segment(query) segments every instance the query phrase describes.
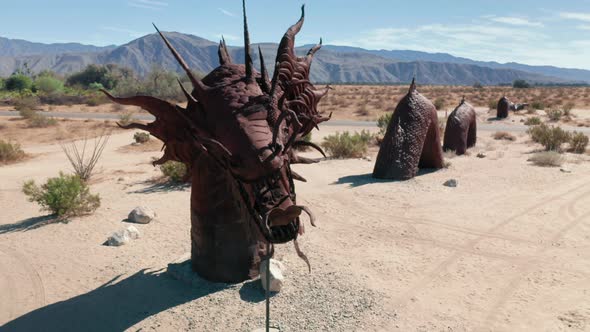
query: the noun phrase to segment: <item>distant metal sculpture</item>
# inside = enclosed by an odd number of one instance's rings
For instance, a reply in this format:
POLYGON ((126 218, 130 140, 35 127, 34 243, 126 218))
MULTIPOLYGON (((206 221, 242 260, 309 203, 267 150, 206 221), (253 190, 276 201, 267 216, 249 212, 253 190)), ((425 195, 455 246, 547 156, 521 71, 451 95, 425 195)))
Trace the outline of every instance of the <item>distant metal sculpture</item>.
POLYGON ((412 81, 408 94, 398 103, 388 127, 380 148, 373 172, 374 178, 405 180, 412 178, 417 174, 419 168, 431 168, 438 169, 443 167, 443 161, 437 111, 434 105, 417 91, 415 81, 412 81))
POLYGON ((257 276, 260 261, 269 245, 294 241, 298 254, 308 262, 297 246, 297 237, 305 231, 300 218, 302 211, 309 215, 311 224, 315 226, 313 215, 307 207, 297 204, 293 180, 305 180, 291 169, 291 164, 317 162, 296 155, 293 148, 299 145, 307 145, 322 151, 314 144, 299 139, 331 117, 322 117, 317 110, 318 102, 329 90, 317 91, 308 79, 313 56, 321 48, 321 42, 309 50, 305 57, 297 57, 294 51, 294 39, 304 23, 304 6, 299 21, 288 29, 279 44, 272 81, 269 77, 260 48, 261 73, 255 70, 251 55, 245 7, 243 2, 244 16, 245 64, 233 64, 224 40, 220 42, 218 50, 220 65, 201 80, 194 75, 180 55, 162 33, 158 32, 192 83, 194 89, 191 94, 181 85, 188 101, 186 108, 149 96, 138 96, 127 98, 117 98, 104 91, 110 99, 120 104, 140 106, 155 116, 157 120, 146 125, 136 123, 120 127, 146 130, 165 143, 164 155, 154 165, 173 160, 185 163, 192 175, 191 216, 192 267, 203 278, 218 282, 238 282, 257 276))
POLYGON ((510 107, 510 102, 505 95, 498 101, 497 108, 497 118, 501 119, 503 118, 507 118, 509 113, 510 107))
POLYGON ((445 130, 443 148, 444 151, 453 151, 458 155, 463 155, 468 148, 475 146, 476 142, 477 129, 476 120, 476 113, 474 108, 463 98, 460 103, 448 117, 445 130))
POLYGON ((515 103, 510 103, 510 109, 513 111, 519 111, 525 109, 530 104, 526 103, 521 103, 523 104, 515 103))

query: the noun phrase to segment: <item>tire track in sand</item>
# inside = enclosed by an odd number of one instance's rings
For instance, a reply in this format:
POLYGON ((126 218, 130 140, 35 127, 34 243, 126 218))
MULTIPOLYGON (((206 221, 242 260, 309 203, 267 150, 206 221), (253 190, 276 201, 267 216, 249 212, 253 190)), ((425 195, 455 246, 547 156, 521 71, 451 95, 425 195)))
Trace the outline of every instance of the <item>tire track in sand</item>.
POLYGON ((41 307, 45 304, 45 292, 42 280, 38 272, 27 257, 16 250, 0 244, 0 285, 1 289, 0 304, 0 324, 7 322, 15 318, 19 315, 29 310, 41 307))

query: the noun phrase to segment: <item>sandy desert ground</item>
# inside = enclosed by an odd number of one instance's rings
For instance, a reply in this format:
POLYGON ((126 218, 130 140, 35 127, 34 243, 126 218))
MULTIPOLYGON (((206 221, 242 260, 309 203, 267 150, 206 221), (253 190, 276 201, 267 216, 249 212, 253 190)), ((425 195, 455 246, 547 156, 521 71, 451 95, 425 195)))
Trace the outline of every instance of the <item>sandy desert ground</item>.
MULTIPOLYGON (((490 131, 479 131, 478 144, 467 156, 449 158, 451 167, 404 182, 375 181, 370 177, 377 149, 370 150, 371 159, 327 160, 315 165, 295 165, 295 170, 309 180, 297 185, 298 198, 315 211, 319 226, 308 230, 300 241, 303 250, 310 258, 313 269, 311 275, 290 244, 278 247, 276 257, 287 265, 285 290, 271 298, 271 321, 285 331, 590 331, 590 155, 567 155, 569 173, 531 165, 526 159, 540 147, 532 144, 524 133, 516 133, 516 142, 492 140, 490 131), (442 183, 451 178, 459 180, 456 188, 445 187, 442 183), (486 158, 476 158, 477 152, 485 152, 486 158)), ((189 251, 189 187, 160 184, 151 180, 161 174, 149 162, 161 152, 129 149, 133 132, 117 132, 111 137, 90 188, 102 197, 102 205, 94 215, 72 219, 69 223, 53 223, 19 191, 26 179, 42 180, 71 169, 58 144, 36 141, 23 146, 33 156, 22 163, 0 166, 0 331, 249 331, 264 324, 264 297, 258 280, 235 285, 215 285, 203 281, 192 287, 170 277, 165 267, 189 251), (108 235, 129 225, 123 221, 132 208, 144 204, 155 210, 159 217, 148 225, 137 225, 142 237, 122 247, 102 246, 108 235)), ((312 138, 319 143, 324 135, 353 128, 325 126, 312 138)))

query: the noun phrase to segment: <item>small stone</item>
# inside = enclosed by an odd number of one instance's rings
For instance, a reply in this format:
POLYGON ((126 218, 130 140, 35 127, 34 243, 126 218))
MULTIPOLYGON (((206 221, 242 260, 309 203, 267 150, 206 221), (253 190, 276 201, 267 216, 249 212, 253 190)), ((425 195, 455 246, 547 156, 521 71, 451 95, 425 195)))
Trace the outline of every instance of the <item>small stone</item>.
POLYGON ((484 152, 480 152, 477 154, 477 158, 486 158, 486 154, 484 152))
POLYGON ((364 156, 364 160, 369 161, 367 162, 371 162, 371 160, 372 160, 370 156, 366 156, 365 158, 364 156))
POLYGON ((115 232, 107 239, 106 244, 108 246, 121 246, 129 242, 130 240, 129 234, 128 234, 127 230, 121 230, 116 232, 115 232))
POLYGON ((455 179, 449 179, 451 180, 447 180, 443 185, 449 187, 457 187, 458 183, 459 182, 455 179))
MULTIPOLYGON (((258 328, 260 329, 256 329, 251 332, 266 332, 266 328, 258 328)), ((269 327, 269 331, 272 332, 279 332, 281 331, 277 328, 269 327)))
POLYGON ((156 216, 155 212, 149 208, 144 206, 139 206, 134 209, 129 213, 128 218, 129 221, 142 224, 146 224, 152 221, 156 216))
MULTIPOLYGON (((284 277, 282 271, 284 267, 283 263, 277 260, 270 259, 270 286, 269 290, 272 292, 280 292, 283 284, 284 277)), ((268 261, 269 260, 261 261, 260 268, 260 278, 262 285, 263 289, 266 290, 266 272, 268 261)))
POLYGON ((125 231, 129 238, 135 240, 139 238, 140 237, 140 233, 138 229, 134 226, 128 226, 125 231))
POLYGON ((570 169, 563 167, 559 169, 561 170, 560 171, 564 173, 572 173, 572 171, 570 169))

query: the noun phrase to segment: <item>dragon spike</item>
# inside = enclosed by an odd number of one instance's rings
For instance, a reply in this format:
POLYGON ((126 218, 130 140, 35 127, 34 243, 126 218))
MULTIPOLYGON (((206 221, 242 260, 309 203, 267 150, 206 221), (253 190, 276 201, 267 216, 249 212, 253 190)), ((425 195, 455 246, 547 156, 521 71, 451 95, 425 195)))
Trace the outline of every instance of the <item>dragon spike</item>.
POLYGON ((411 83, 409 91, 410 93, 416 91, 416 89, 415 76, 414 76, 411 83))
POLYGON ((188 101, 194 103, 198 103, 198 102, 186 89, 180 80, 180 79, 177 78, 177 80, 180 86, 182 91, 186 97, 188 101))
POLYGON ((320 40, 318 44, 317 44, 308 51, 307 56, 309 58, 313 57, 316 52, 322 47, 322 44, 323 42, 321 37, 320 40))
POLYGON ((221 39, 218 48, 218 54, 220 65, 232 64, 232 60, 228 52, 223 35, 222 37, 222 41, 221 39))
POLYGON ((246 80, 253 80, 253 72, 252 74, 253 62, 251 57, 250 48, 250 40, 247 21, 246 10, 245 0, 242 1, 243 8, 244 30, 245 64, 246 70, 246 80))
POLYGON ((200 98, 202 98, 207 88, 200 80, 195 77, 188 66, 184 60, 177 51, 171 44, 161 31, 159 30, 155 24, 152 24, 165 43, 168 48, 171 52, 177 61, 184 70, 187 75, 192 83, 200 98))
POLYGON ((270 93, 270 88, 268 84, 269 79, 268 74, 268 72, 265 65, 263 54, 261 50, 260 46, 258 46, 259 55, 261 68, 261 85, 264 92, 269 93, 270 93))
POLYGON ((273 74, 272 83, 270 92, 270 96, 272 101, 276 98, 275 93, 276 95, 276 90, 278 83, 278 79, 280 64, 281 63, 277 62, 275 64, 275 68, 273 74))

